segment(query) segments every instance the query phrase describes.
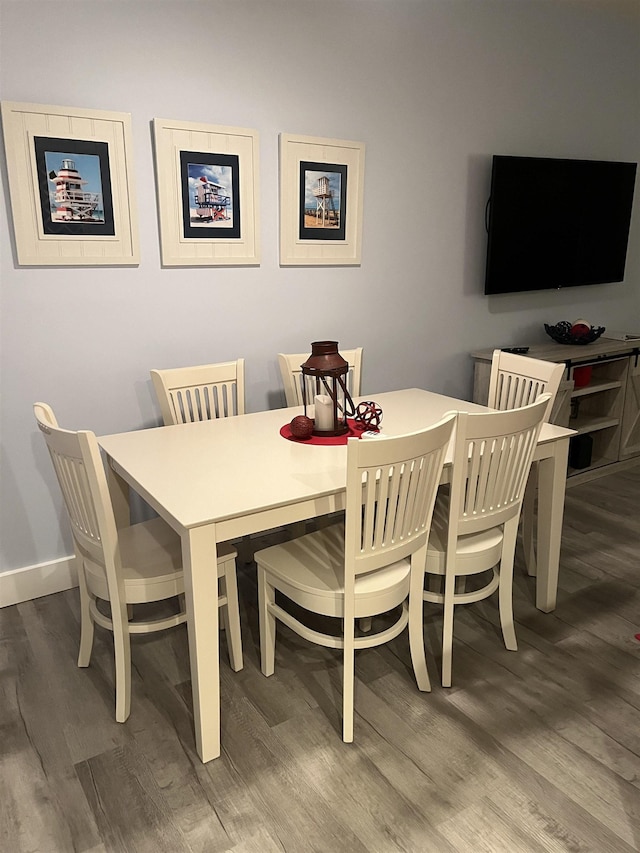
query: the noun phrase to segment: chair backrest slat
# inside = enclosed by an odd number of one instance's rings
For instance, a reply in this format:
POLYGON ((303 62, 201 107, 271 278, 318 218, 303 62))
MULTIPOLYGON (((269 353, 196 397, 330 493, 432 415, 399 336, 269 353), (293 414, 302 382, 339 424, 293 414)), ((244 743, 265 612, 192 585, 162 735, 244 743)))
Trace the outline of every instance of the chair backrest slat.
POLYGON ((161 411, 164 425, 190 423, 232 416, 245 413, 244 358, 233 361, 215 364, 163 370, 151 370, 151 376, 161 411))
POLYGON ((549 420, 565 368, 564 364, 560 364, 504 351, 498 349, 493 351, 487 406, 499 410, 509 410, 526 406, 534 402, 541 395, 547 393, 551 395, 545 415, 545 421, 549 420))
POLYGON ((105 574, 112 603, 118 601, 121 567, 118 537, 104 466, 95 434, 88 431, 73 432, 60 428, 50 407, 43 403, 35 403, 34 408, 37 424, 45 439, 61 491, 69 519, 73 538, 79 555, 86 558, 105 574))
POLYGON ((451 489, 449 531, 454 540, 457 536, 500 525, 519 512, 540 429, 547 410, 549 395, 545 393, 533 403, 517 409, 492 413, 459 413, 458 417, 451 489))
POLYGON ((50 448, 51 459, 57 476, 71 523, 78 535, 88 538, 92 543, 100 543, 100 533, 94 505, 91 496, 91 491, 82 459, 74 459, 62 455, 54 449, 50 448))
POLYGON ((347 445, 347 492, 345 562, 345 585, 349 577, 368 572, 402 559, 426 544, 434 503, 456 417, 452 414, 430 428, 404 436, 368 440, 349 439, 347 445))

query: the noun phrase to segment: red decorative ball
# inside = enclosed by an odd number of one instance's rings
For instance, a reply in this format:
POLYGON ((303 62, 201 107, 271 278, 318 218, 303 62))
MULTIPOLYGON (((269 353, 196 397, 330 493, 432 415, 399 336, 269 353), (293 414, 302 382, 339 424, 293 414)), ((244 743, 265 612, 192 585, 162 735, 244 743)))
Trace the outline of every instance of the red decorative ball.
POLYGON ((290 422, 291 433, 294 438, 303 440, 309 438, 312 434, 314 426, 313 420, 303 415, 298 415, 292 419, 291 424, 290 422))
POLYGON ((378 404, 372 401, 364 401, 359 403, 356 409, 355 418, 356 423, 363 429, 374 430, 379 430, 382 419, 382 409, 378 404))
POLYGON ((590 333, 591 327, 590 323, 583 319, 578 319, 573 322, 571 329, 571 333, 577 337, 582 337, 590 333))

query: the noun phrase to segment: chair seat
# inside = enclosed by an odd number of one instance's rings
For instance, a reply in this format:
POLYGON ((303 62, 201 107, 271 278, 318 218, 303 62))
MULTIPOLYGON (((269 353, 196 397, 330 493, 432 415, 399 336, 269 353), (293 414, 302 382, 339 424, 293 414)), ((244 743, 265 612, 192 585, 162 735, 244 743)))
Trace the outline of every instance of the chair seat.
MULTIPOLYGON (((185 593, 180 537, 160 517, 119 529, 120 550, 126 603, 132 604, 156 601, 185 593)), ((85 558, 88 585, 94 595, 104 600, 109 600, 105 570, 85 558)), ((227 559, 235 559, 237 552, 227 542, 217 546, 218 564, 227 559)))
MULTIPOLYGON (((279 590, 302 607, 327 616, 342 617, 344 610, 344 523, 339 523, 284 543, 256 552, 256 561, 270 576, 279 590)), ((410 560, 401 560, 384 568, 357 576, 355 580, 355 614, 356 618, 382 613, 399 605, 407 598, 409 592, 410 560)))
MULTIPOLYGON (((457 541, 456 556, 456 575, 474 574, 493 567, 500 562, 503 542, 503 532, 500 526, 485 530, 459 536, 457 541)), ((444 575, 447 545, 449 502, 448 495, 438 497, 434 510, 427 551, 426 573, 444 575)))

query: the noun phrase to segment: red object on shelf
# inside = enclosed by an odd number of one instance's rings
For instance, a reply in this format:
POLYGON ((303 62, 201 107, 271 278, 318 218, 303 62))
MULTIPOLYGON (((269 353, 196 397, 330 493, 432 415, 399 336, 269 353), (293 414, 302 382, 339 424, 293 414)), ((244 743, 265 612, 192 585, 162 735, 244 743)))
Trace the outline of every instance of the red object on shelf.
POLYGON ((583 319, 579 319, 574 321, 571 328, 571 332, 574 336, 579 337, 583 337, 589 334, 591 327, 590 323, 583 319))
POLYGON ((311 435, 311 437, 303 439, 295 437, 292 433, 290 422, 285 424, 280 428, 280 435, 284 438, 293 442, 307 445, 328 446, 345 445, 349 437, 355 437, 360 438, 363 430, 351 419, 347 419, 347 423, 348 431, 342 435, 336 436, 321 436, 311 435))
POLYGON ((573 378, 575 388, 581 388, 589 385, 592 377, 592 365, 586 365, 582 366, 574 367, 573 378))

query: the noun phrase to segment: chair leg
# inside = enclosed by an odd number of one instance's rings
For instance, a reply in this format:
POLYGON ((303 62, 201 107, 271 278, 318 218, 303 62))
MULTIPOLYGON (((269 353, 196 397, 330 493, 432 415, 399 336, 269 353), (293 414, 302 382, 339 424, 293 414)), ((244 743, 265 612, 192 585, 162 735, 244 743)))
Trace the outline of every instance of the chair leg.
POLYGON ((236 671, 243 669, 243 657, 240 618, 235 559, 229 559, 224 565, 224 582, 227 604, 222 608, 231 668, 236 671))
POLYGON ((426 661, 425 650, 423 620, 423 614, 424 610, 423 599, 424 572, 422 567, 414 570, 412 565, 409 600, 409 620, 408 627, 411 658, 417 685, 420 691, 430 692, 431 688, 426 661))
POLYGON ((268 583, 265 570, 259 565, 257 567, 258 581, 259 624, 261 657, 261 671, 266 676, 272 675, 275 667, 275 659, 276 619, 269 607, 275 603, 275 588, 268 583))
POLYGON ((81 632, 77 667, 88 667, 90 663, 94 634, 94 623, 91 614, 90 606, 91 598, 87 585, 82 558, 76 557, 76 561, 80 600, 81 632))
POLYGON ((354 692, 355 670, 355 645, 354 641, 355 631, 355 622, 353 618, 343 620, 344 631, 343 636, 344 641, 343 656, 343 742, 352 744, 354 736, 354 692))
POLYGON ((125 722, 130 715, 131 701, 131 659, 130 636, 126 617, 127 607, 123 602, 119 607, 112 606, 111 614, 113 629, 115 666, 116 718, 116 722, 125 722))
POLYGON ((513 619, 513 597, 512 592, 514 555, 517 536, 517 527, 518 519, 512 519, 504 525, 502 558, 500 565, 499 604, 500 618, 504 642, 507 649, 517 651, 517 643, 513 619))
POLYGON ((537 463, 533 463, 530 470, 530 474, 526 485, 521 512, 522 518, 522 538, 523 544, 525 565, 529 576, 536 576, 537 570, 535 547, 535 506, 537 491, 538 476, 537 463))
POLYGON ((452 652, 455 590, 456 577, 452 570, 447 569, 444 585, 443 608, 442 662, 442 687, 450 687, 452 680, 452 652))

